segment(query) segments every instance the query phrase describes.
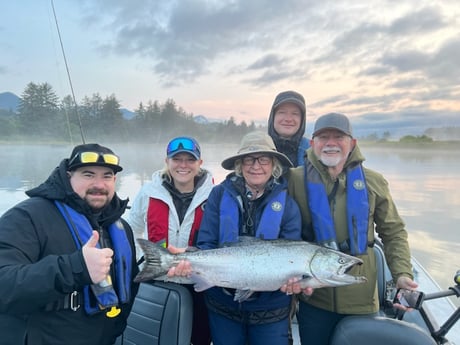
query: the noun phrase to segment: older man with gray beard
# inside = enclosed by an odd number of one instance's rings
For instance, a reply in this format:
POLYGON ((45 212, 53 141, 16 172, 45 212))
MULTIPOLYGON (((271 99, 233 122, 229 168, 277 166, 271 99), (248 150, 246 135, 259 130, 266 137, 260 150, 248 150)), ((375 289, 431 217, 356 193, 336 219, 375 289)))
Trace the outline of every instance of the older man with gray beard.
POLYGON ((289 192, 298 203, 302 214, 302 238, 358 257, 363 260, 363 265, 354 267, 349 273, 355 275, 364 275, 369 279, 367 283, 344 287, 316 289, 310 298, 299 294, 299 305, 298 318, 301 343, 311 345, 327 345, 337 323, 347 315, 374 315, 379 309, 377 286, 376 258, 372 248, 374 243, 374 230, 382 240, 385 248, 385 255, 396 286, 401 288, 414 289, 418 286, 413 280, 409 246, 404 222, 399 215, 390 193, 387 182, 382 175, 363 166, 364 157, 357 146, 349 119, 343 114, 331 113, 319 117, 316 122, 304 166, 291 169, 288 175, 289 185, 289 192))

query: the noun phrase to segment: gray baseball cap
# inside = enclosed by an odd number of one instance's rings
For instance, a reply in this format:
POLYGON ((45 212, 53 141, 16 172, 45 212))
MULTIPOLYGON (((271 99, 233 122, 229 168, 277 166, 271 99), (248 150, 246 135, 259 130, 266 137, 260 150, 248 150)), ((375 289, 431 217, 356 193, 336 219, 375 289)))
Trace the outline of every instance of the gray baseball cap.
POLYGON ((321 131, 328 129, 333 129, 338 130, 342 132, 351 137, 353 137, 351 124, 347 116, 339 113, 329 113, 324 115, 323 115, 318 118, 315 123, 314 130, 312 137, 314 137, 321 131))

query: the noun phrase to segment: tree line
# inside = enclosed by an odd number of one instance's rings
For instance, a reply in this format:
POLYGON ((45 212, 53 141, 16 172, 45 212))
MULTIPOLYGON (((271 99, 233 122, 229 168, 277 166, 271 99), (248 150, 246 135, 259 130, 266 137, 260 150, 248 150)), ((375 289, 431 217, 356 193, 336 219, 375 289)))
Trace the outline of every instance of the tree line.
POLYGON ((21 96, 18 111, 3 111, 0 117, 0 136, 6 140, 65 142, 79 142, 83 136, 86 142, 99 141, 117 141, 141 143, 164 142, 175 136, 182 135, 190 135, 204 142, 237 142, 248 132, 257 129, 254 121, 248 124, 244 121, 238 124, 233 117, 223 122, 197 123, 192 113, 188 113, 176 105, 173 99, 169 99, 162 103, 157 100, 139 104, 138 108, 134 110, 134 116, 130 119, 124 119, 119 100, 113 94, 104 98, 97 93, 90 97, 86 96, 78 105, 69 94, 60 100, 50 84, 29 82, 21 96))

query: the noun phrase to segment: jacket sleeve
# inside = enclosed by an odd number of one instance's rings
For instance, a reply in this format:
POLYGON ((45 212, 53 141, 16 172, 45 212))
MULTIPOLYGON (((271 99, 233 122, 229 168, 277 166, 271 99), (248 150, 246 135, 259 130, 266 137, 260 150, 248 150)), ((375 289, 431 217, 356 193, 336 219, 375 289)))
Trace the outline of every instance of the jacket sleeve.
POLYGON ((71 235, 62 231, 53 235, 47 228, 65 227, 65 222, 56 221, 55 214, 46 209, 36 207, 30 211, 36 214, 32 217, 28 210, 38 205, 32 204, 27 207, 16 206, 5 213, 0 219, 0 312, 13 313, 27 313, 42 308, 47 304, 90 283, 91 280, 85 264, 81 250, 76 250, 75 245, 70 241, 71 247, 66 248, 62 243, 68 243, 61 237, 71 235), (58 255, 47 254, 44 249, 51 242, 59 249, 62 254, 58 255), (43 213, 39 217, 37 213, 43 213))
POLYGON ((370 201, 374 203, 373 207, 371 205, 371 222, 373 215, 373 220, 375 224, 375 230, 381 239, 384 245, 384 252, 392 275, 395 280, 400 276, 407 276, 413 279, 412 268, 410 260, 410 250, 408 242, 408 234, 405 228, 405 224, 400 216, 390 193, 388 183, 381 174, 370 170, 366 168, 366 179, 369 187, 370 201))
POLYGON ((204 211, 203 218, 198 232, 197 243, 197 247, 201 249, 213 249, 218 247, 219 243, 220 214, 220 202, 223 191, 223 187, 220 185, 216 185, 212 190, 209 195, 204 211))
POLYGON ((133 231, 135 237, 142 237, 147 238, 147 232, 146 221, 149 198, 144 191, 144 187, 142 187, 134 199, 130 210, 128 215, 126 219, 133 231))

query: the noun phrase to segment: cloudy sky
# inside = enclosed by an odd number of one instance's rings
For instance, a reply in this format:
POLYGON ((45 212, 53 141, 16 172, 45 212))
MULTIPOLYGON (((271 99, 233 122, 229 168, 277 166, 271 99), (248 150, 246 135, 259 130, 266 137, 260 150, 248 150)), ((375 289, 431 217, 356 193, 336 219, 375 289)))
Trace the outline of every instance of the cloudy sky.
MULTIPOLYGON (((312 0, 134 0, 53 0, 77 101, 98 92, 103 97, 114 94, 124 107, 133 110, 142 102, 172 99, 187 112, 212 118, 228 118, 232 116, 238 121, 265 121, 277 92, 291 89, 301 92, 307 100, 308 121, 313 122, 318 115, 333 111, 342 112, 356 118, 356 122, 372 119, 376 126, 391 121, 399 121, 400 125, 427 122, 450 125, 460 119, 460 7, 457 0, 312 0)), ((42 83, 47 81, 61 98, 71 93, 50 0, 20 0, 16 1, 2 1, 0 13, 0 92, 11 91, 20 96, 29 82, 42 83)))

